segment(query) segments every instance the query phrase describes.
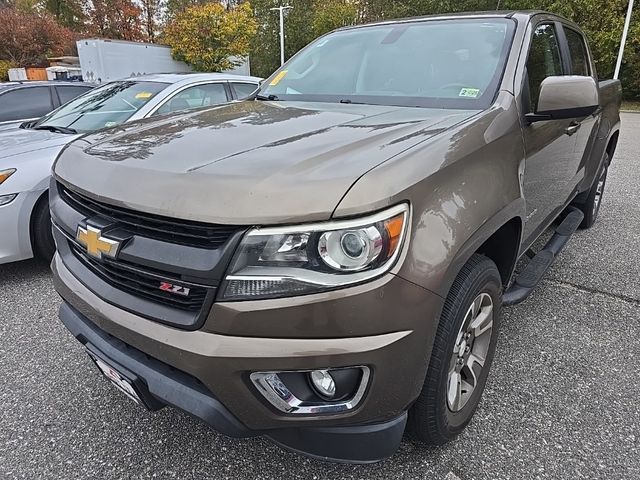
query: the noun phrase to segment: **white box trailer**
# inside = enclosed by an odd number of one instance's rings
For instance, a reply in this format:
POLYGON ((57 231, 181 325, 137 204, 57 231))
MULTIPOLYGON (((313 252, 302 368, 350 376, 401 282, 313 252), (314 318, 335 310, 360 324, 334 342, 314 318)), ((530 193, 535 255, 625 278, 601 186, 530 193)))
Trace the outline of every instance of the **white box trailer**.
MULTIPOLYGON (((193 71, 187 64, 174 60, 171 56, 171 52, 169 46, 145 43, 116 40, 100 39, 85 39, 76 41, 83 80, 88 82, 101 83, 128 77, 156 73, 165 73, 188 72, 193 71)), ((248 61, 239 67, 227 73, 234 73, 244 75, 249 75, 249 65, 248 61)))

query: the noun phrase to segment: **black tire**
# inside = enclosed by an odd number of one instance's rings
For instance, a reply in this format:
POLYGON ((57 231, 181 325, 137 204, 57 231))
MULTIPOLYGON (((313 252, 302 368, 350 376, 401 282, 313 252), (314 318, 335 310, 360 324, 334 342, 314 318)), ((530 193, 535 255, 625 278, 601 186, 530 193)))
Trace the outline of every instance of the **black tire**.
POLYGON ((579 227, 582 229, 587 229, 593 226, 597 218, 602 202, 607 176, 609 163, 610 159, 608 153, 605 153, 603 164, 590 190, 586 193, 586 197, 577 199, 573 204, 577 207, 584 213, 584 217, 579 227))
POLYGON ((47 194, 45 194, 35 205, 31 221, 31 242, 34 255, 36 258, 45 262, 50 262, 55 252, 55 244, 53 239, 51 219, 47 194))
MULTIPOLYGON (((408 431, 413 437, 425 443, 437 445, 445 443, 453 439, 464 430, 474 414, 484 389, 496 346, 500 317, 502 288, 500 274, 494 262, 483 255, 475 254, 465 265, 458 275, 447 297, 439 323, 425 381, 421 393, 409 412, 408 431), (475 386, 468 395, 466 402, 458 409, 451 409, 448 389, 451 366, 463 361, 455 355, 454 348, 460 345, 459 336, 464 334, 461 329, 475 299, 480 298, 487 299, 487 295, 493 303, 493 326, 485 340, 486 356, 479 372, 475 386)), ((474 342, 471 349, 475 349, 474 342)))

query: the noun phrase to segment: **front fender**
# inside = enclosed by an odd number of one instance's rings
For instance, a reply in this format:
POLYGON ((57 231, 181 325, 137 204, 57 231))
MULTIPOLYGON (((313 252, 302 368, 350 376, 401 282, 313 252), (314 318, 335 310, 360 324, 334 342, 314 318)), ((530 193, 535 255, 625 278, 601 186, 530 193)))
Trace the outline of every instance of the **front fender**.
POLYGON ((4 194, 39 191, 47 190, 52 166, 58 154, 63 147, 59 146, 54 146, 4 158, 0 160, 0 170, 12 168, 16 168, 16 172, 0 186, 0 195, 4 194))
MULTIPOLYGON (((334 217, 354 215, 404 201, 411 202, 413 212, 411 229, 403 263, 395 267, 398 275, 445 298, 453 280, 464 263, 497 230, 512 218, 525 219, 525 208, 521 180, 524 162, 524 150, 518 116, 512 96, 503 92, 491 109, 416 147, 372 170, 355 183, 334 212, 334 217)), ((521 245, 509 245, 516 252, 521 245)))

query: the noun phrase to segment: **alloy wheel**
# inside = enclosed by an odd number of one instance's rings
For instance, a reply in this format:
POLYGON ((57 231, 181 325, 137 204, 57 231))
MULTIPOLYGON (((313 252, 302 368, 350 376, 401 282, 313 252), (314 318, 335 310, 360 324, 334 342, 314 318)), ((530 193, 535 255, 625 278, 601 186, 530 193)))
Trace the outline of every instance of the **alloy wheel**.
POLYGON ((453 412, 458 412, 466 405, 478 384, 480 375, 489 351, 493 328, 493 301, 490 295, 486 293, 480 293, 473 301, 468 310, 463 321, 455 342, 449 368, 447 391, 447 402, 449 410, 453 412))

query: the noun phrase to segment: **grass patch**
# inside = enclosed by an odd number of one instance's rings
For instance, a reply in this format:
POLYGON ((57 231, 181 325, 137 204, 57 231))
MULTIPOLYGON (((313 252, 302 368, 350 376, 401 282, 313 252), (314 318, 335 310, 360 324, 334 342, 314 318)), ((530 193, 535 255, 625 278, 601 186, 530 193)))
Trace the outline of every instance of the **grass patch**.
POLYGON ((621 110, 634 111, 639 111, 640 113, 640 101, 623 101, 622 103, 621 110))

